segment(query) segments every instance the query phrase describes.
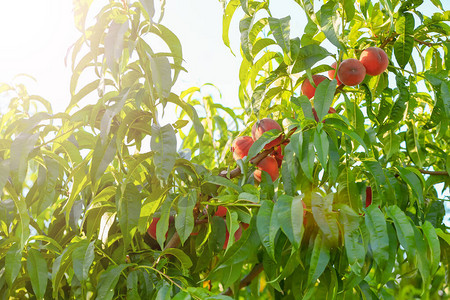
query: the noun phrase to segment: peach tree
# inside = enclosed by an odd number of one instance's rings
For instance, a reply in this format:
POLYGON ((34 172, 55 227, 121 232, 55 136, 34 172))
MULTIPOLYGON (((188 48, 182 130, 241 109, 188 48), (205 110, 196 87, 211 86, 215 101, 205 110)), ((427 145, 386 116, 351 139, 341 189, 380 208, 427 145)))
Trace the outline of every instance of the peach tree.
POLYGON ((73 72, 70 84, 71 97, 64 112, 54 113, 49 101, 28 92, 26 86, 17 81, 0 85, 1 99, 10 101, 0 114, 0 298, 54 299, 346 299, 446 299, 449 295, 450 234, 444 220, 450 172, 449 136, 450 96, 450 13, 440 0, 329 0, 324 3, 306 0, 289 1, 298 9, 291 13, 307 17, 301 36, 291 36, 291 15, 276 19, 270 11, 276 1, 223 0, 223 43, 230 48, 230 23, 239 22, 241 66, 237 75, 240 108, 230 108, 198 86, 174 93, 179 73, 188 71, 184 68, 182 46, 176 34, 162 24, 165 1, 141 0, 104 1, 105 6, 94 12, 89 0, 74 1, 75 22, 80 35, 68 56, 73 72), (176 121, 168 122, 164 115, 176 115, 176 121))

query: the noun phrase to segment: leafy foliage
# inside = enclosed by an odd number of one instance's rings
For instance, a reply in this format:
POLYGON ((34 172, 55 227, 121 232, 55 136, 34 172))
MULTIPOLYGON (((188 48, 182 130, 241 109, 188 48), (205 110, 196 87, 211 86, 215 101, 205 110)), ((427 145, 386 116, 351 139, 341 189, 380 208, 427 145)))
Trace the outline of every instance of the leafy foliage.
POLYGON ((193 87, 177 95, 171 91, 180 72, 184 71, 181 45, 176 35, 160 23, 164 13, 155 11, 153 0, 129 1, 110 1, 97 13, 96 22, 89 26, 86 17, 91 1, 75 1, 75 24, 82 34, 72 47, 71 101, 65 112, 54 114, 48 101, 27 91, 23 84, 0 84, 0 90, 10 103, 0 120, 0 298, 153 299, 227 299, 232 296, 248 299, 348 299, 361 298, 402 299, 409 298, 443 299, 448 297, 448 267, 450 235, 444 223, 444 210, 441 187, 448 190, 450 165, 449 144, 450 100, 449 11, 444 11, 440 0, 431 1, 440 11, 428 17, 420 11, 421 1, 396 1, 329 0, 318 8, 311 1, 295 0, 308 19, 302 36, 290 37, 290 17, 272 18, 269 1, 224 1, 223 42, 230 47, 228 28, 239 8, 245 13, 239 24, 242 59, 239 75, 240 110, 219 105, 199 87, 193 87), (313 101, 299 94, 301 84, 315 74, 331 70, 328 61, 355 58, 370 45, 384 49, 390 59, 388 71, 376 76, 369 76, 357 87, 336 86, 336 80, 319 83, 313 101), (248 157, 235 162, 229 149, 235 136, 249 135, 255 121, 269 116, 284 126, 280 179, 273 182, 265 171, 259 184, 252 176, 256 164, 276 149, 263 150, 264 146, 277 138, 276 132, 266 132, 250 149, 248 157), (178 121, 168 124, 160 124, 168 102, 177 106, 178 121), (159 53, 150 41, 156 38, 163 41, 167 49, 159 53), (157 219, 155 240, 146 232, 151 223, 157 219), (214 216, 219 205, 227 208, 226 217, 214 216), (328 115, 330 105, 337 111, 328 115))

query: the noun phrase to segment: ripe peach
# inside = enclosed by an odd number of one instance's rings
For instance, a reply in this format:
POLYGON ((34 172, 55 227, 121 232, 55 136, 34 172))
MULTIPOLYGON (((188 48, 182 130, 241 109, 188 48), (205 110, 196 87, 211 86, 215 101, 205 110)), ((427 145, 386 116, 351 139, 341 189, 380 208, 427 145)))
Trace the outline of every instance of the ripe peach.
POLYGON ((335 62, 334 61, 331 65, 331 67, 335 70, 330 70, 328 71, 328 75, 331 80, 335 78, 337 80, 337 85, 341 85, 342 84, 337 75, 336 78, 335 75, 337 63, 335 62))
POLYGON ((376 76, 382 73, 386 70, 389 63, 388 57, 384 50, 380 48, 376 47, 369 47, 362 52, 360 57, 360 61, 364 66, 368 75, 376 76))
POLYGON ((216 213, 214 215, 219 217, 223 217, 226 216, 227 210, 227 208, 223 206, 218 206, 216 213))
POLYGON ((350 86, 354 86, 360 84, 364 80, 366 72, 364 65, 358 60, 353 58, 349 58, 341 62, 337 71, 339 80, 345 85, 350 86))
MULTIPOLYGON (((240 224, 234 235, 235 242, 239 240, 241 238, 242 234, 242 228, 240 224)), ((226 249, 228 245, 229 239, 229 233, 228 229, 226 229, 226 233, 225 240, 223 247, 223 249, 226 249)))
MULTIPOLYGON (((316 122, 319 122, 319 117, 318 119, 317 110, 316 112, 315 108, 312 108, 313 113, 314 117, 314 120, 315 118, 316 122)), ((336 113, 336 110, 332 107, 330 107, 328 111, 328 114, 335 113, 336 113)), ((322 123, 325 123, 325 120, 323 120, 322 123)))
MULTIPOLYGON (((282 129, 280 125, 275 121, 269 118, 265 118, 258 121, 253 125, 252 130, 252 136, 254 141, 255 141, 261 137, 263 133, 270 130, 275 129, 282 131, 282 129)), ((281 134, 278 138, 269 143, 264 146, 264 149, 269 149, 281 143, 282 138, 281 134)))
POLYGON ((278 178, 279 174, 278 164, 275 158, 270 156, 268 156, 263 159, 257 164, 257 170, 254 171, 254 178, 259 182, 261 181, 262 171, 266 171, 270 176, 272 180, 273 181, 274 181, 278 178))
MULTIPOLYGON (((310 100, 314 96, 316 88, 312 86, 312 85, 309 80, 310 79, 305 79, 302 84, 301 90, 302 94, 307 96, 310 100)), ((327 79, 328 81, 328 78, 322 75, 313 75, 312 77, 313 81, 316 86, 317 87, 322 81, 327 79)))
POLYGON ((253 144, 254 142, 251 136, 242 136, 241 137, 237 137, 232 143, 231 152, 233 152, 233 158, 236 160, 241 159, 248 155, 248 152, 250 148, 253 144))
POLYGON ((367 187, 366 188, 366 208, 371 205, 372 201, 372 190, 370 186, 369 186, 367 187))

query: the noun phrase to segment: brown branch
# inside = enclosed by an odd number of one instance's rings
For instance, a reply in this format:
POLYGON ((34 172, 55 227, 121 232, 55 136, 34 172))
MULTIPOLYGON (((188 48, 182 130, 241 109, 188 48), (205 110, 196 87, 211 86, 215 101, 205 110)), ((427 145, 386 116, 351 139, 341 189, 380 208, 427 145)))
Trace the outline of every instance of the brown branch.
POLYGON ((415 41, 420 44, 425 45, 431 48, 434 46, 439 45, 438 43, 433 43, 420 40, 416 38, 414 38, 415 41))
POLYGON ((447 176, 449 175, 447 171, 431 171, 419 169, 420 173, 424 174, 435 175, 442 175, 447 176))
MULTIPOLYGON (((239 285, 239 290, 249 285, 264 269, 264 268, 262 263, 259 263, 254 266, 254 267, 250 272, 250 273, 245 276, 241 281, 239 285)), ((223 295, 232 296, 233 294, 233 290, 232 292, 231 288, 227 288, 229 289, 223 293, 223 295)))
POLYGON ((379 48, 384 49, 387 44, 394 40, 394 39, 398 34, 394 32, 393 34, 392 32, 392 35, 385 39, 381 45, 380 44, 379 48))

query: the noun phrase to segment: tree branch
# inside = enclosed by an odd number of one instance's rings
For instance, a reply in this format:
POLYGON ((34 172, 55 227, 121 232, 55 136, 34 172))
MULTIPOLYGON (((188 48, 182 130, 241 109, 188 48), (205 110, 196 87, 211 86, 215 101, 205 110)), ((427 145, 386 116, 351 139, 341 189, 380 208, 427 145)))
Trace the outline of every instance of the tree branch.
POLYGON ((431 171, 419 169, 420 173, 424 174, 435 175, 442 175, 447 176, 449 175, 447 171, 431 171))
MULTIPOLYGON (((264 269, 263 264, 261 263, 259 263, 254 266, 254 267, 250 272, 250 273, 245 276, 241 281, 239 285, 239 290, 249 285, 264 269)), ((229 289, 222 294, 225 295, 229 296, 233 295, 233 290, 232 292, 231 288, 227 288, 229 289)))

